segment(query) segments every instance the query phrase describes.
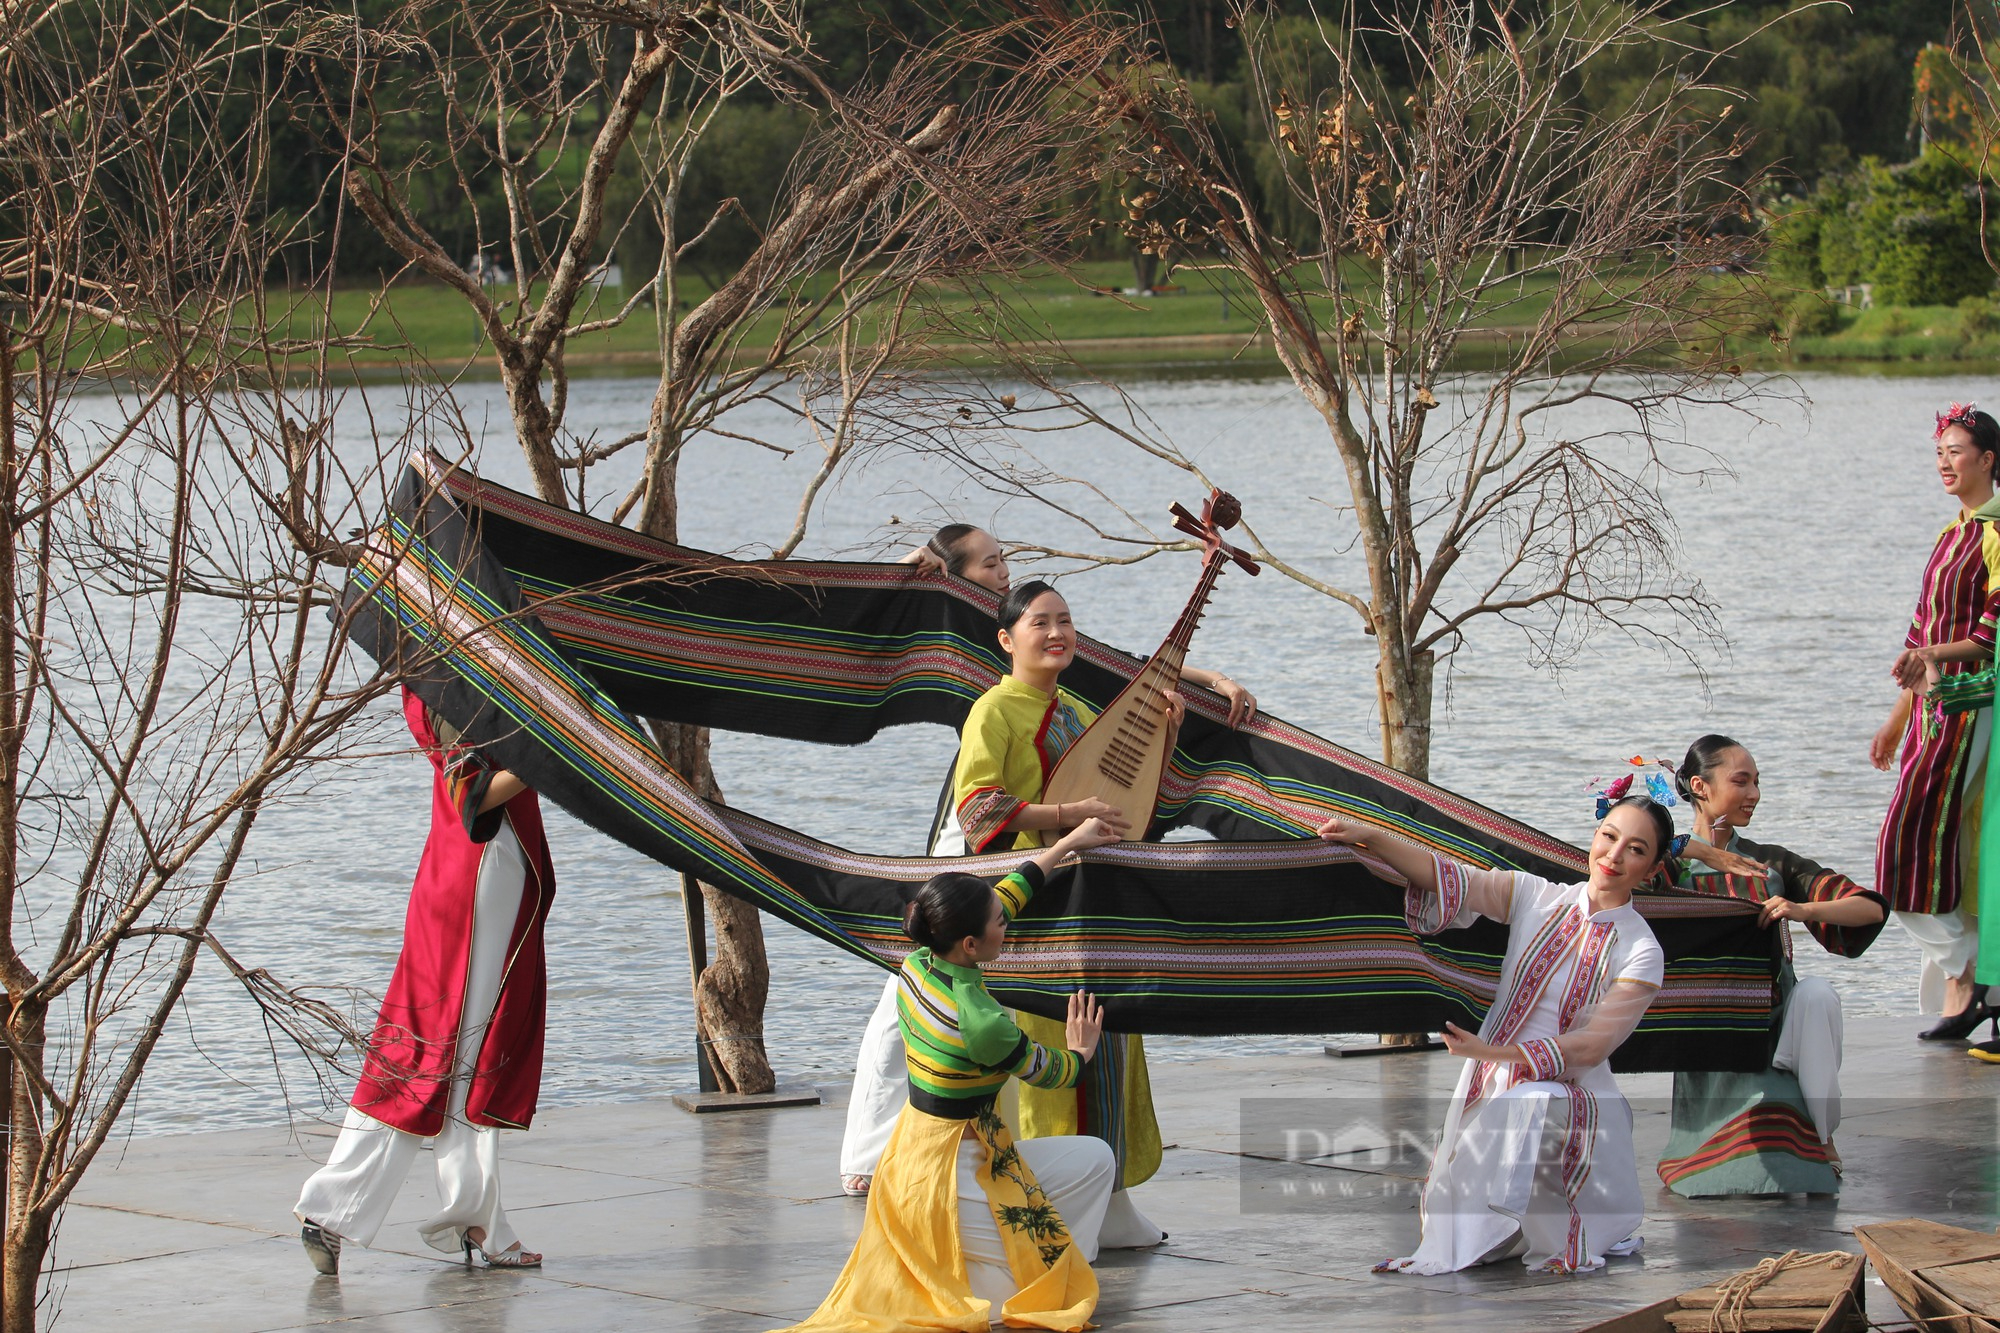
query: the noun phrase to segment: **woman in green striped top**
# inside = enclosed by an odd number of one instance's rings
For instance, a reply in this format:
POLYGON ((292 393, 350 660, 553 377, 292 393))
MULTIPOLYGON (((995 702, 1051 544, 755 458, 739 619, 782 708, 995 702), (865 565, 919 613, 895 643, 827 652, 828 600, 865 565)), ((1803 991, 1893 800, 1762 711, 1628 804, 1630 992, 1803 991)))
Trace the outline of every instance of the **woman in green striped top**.
POLYGON ((1120 840, 1104 821, 1091 819, 993 885, 968 874, 948 873, 929 880, 905 913, 905 931, 916 944, 899 971, 898 1018, 905 1044, 910 1093, 869 1191, 864 1230, 831 1293, 815 1315, 796 1329, 820 1331, 913 1326, 977 1331, 997 1322, 1059 1330, 1085 1329, 1098 1297, 1090 1266, 1117 1169, 1111 1147, 1095 1136, 1048 1137, 1015 1144, 993 1105, 1008 1076, 1045 1089, 1074 1086, 1097 1048, 1102 1026, 1101 1006, 1086 992, 1070 996, 1063 1050, 1049 1049, 1029 1039, 985 986, 979 966, 1000 956, 1008 924, 1057 865, 1077 852, 1120 840))

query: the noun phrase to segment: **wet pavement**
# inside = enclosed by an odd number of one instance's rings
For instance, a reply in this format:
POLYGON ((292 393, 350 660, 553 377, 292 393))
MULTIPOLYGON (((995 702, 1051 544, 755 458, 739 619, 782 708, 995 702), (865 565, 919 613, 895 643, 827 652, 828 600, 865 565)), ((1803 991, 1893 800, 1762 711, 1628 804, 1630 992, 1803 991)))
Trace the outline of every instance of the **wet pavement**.
MULTIPOLYGON (((1104 1254, 1097 1322, 1109 1333, 1207 1333, 1211 1330, 1578 1328, 1688 1289, 1787 1250, 1856 1249, 1854 1226, 1912 1215, 1990 1231, 2000 1220, 2000 1067, 1913 1040, 1917 1019, 1850 1021, 1845 1065, 1846 1119, 1836 1139, 1847 1166, 1839 1198, 1684 1200, 1665 1191, 1652 1172, 1668 1133, 1670 1076, 1621 1077, 1635 1112, 1639 1167, 1649 1200, 1644 1252, 1578 1278, 1530 1276, 1513 1262, 1441 1277, 1372 1275, 1371 1263, 1415 1247, 1416 1187, 1460 1062, 1442 1052, 1371 1059, 1231 1057, 1154 1066, 1154 1091, 1167 1151, 1161 1171, 1133 1197, 1172 1237, 1156 1250, 1104 1254)), ((529 1134, 507 1134, 502 1149, 509 1214, 528 1246, 550 1256, 538 1272, 471 1271, 425 1248, 415 1233, 434 1192, 427 1159, 421 1157, 374 1249, 347 1248, 338 1278, 313 1274, 288 1211, 302 1181, 331 1146, 331 1128, 316 1124, 141 1139, 108 1148, 65 1214, 44 1317, 56 1328, 230 1333, 331 1326, 374 1333, 653 1329, 753 1333, 804 1318, 825 1294, 857 1236, 865 1205, 839 1193, 836 1168, 846 1089, 825 1087, 821 1106, 692 1116, 666 1101, 548 1110, 529 1134)), ((1895 1308, 1871 1277, 1871 1314, 1888 1320, 1895 1308)))

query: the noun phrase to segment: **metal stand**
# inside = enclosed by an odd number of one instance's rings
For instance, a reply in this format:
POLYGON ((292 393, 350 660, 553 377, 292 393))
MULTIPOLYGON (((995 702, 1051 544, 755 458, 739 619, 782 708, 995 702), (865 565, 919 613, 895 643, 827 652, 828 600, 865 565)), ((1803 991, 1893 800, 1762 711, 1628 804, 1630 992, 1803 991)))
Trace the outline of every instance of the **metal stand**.
MULTIPOLYGON (((753 1094, 724 1092, 706 1044, 702 1041, 698 1011, 695 1026, 695 1050, 698 1074, 698 1091, 671 1094, 678 1107, 693 1114, 819 1104, 822 1100, 816 1088, 810 1085, 780 1084, 770 1093, 753 1094)), ((691 994, 698 1004, 699 979, 708 964, 705 904, 700 885, 692 875, 682 875, 684 914, 691 971, 691 994)))
POLYGON ((1413 1054, 1446 1049, 1444 1043, 1426 1034, 1424 1042, 1416 1044, 1401 1044, 1381 1043, 1342 1047, 1326 1046, 1322 1049, 1328 1057, 1349 1058, 1413 1054))
POLYGON ((722 1088, 711 1063, 707 1048, 702 1040, 698 1007, 699 981, 708 964, 705 900, 698 883, 692 875, 683 874, 682 879, 684 915, 691 972, 691 994, 697 1006, 695 1018, 695 1051, 698 1075, 698 1091, 703 1094, 717 1093, 722 1088))

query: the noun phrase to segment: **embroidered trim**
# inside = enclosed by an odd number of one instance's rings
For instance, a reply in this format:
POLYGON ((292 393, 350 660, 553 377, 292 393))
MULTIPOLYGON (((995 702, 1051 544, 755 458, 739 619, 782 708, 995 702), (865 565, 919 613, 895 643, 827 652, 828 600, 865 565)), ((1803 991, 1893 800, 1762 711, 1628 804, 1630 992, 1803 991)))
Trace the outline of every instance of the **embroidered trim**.
POLYGON ((1535 1081, 1554 1081, 1564 1070, 1567 1064, 1562 1050, 1556 1038, 1535 1038, 1518 1043, 1527 1059, 1527 1066, 1535 1081))
POLYGON ((1569 1128, 1565 1139, 1561 1171, 1569 1222, 1565 1250, 1561 1258, 1565 1271, 1574 1272, 1587 1266, 1590 1260, 1582 1215, 1576 1207, 1576 1201, 1588 1180, 1599 1121, 1599 1107, 1595 1095, 1581 1086, 1564 1085, 1570 1100, 1569 1128))
POLYGON ((1429 893, 1412 884, 1406 891, 1404 909, 1406 924, 1417 934, 1429 935, 1441 932, 1459 915, 1467 891, 1466 870, 1460 863, 1433 853, 1436 893, 1429 893))
POLYGON ((1016 798, 999 787, 982 787, 971 792, 960 802, 957 812, 968 850, 975 852, 985 851, 1003 832, 1006 826, 1027 803, 1016 798))

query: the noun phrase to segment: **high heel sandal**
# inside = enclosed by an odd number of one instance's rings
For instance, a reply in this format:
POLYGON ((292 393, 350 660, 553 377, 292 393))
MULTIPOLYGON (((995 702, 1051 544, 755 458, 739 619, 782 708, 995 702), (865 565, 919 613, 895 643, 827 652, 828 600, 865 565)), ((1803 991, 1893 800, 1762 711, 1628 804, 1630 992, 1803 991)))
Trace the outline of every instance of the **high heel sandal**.
POLYGON ((317 1272, 323 1275, 337 1275, 341 1248, 341 1238, 318 1223, 308 1219, 303 1222, 300 1235, 302 1245, 317 1272))
POLYGON ((505 1250, 497 1252, 488 1252, 481 1243, 473 1241, 468 1231, 461 1231, 461 1237, 466 1267, 473 1267, 476 1253, 488 1268, 511 1269, 528 1269, 542 1267, 543 1257, 540 1253, 526 1252, 518 1241, 505 1250))
POLYGON ((1927 1041, 1951 1041, 1964 1039, 1982 1022, 1993 1020, 2000 1023, 2000 1011, 1983 1002, 1968 1004, 1966 1009, 1944 1017, 1936 1025, 1919 1033, 1917 1039, 1927 1041))

